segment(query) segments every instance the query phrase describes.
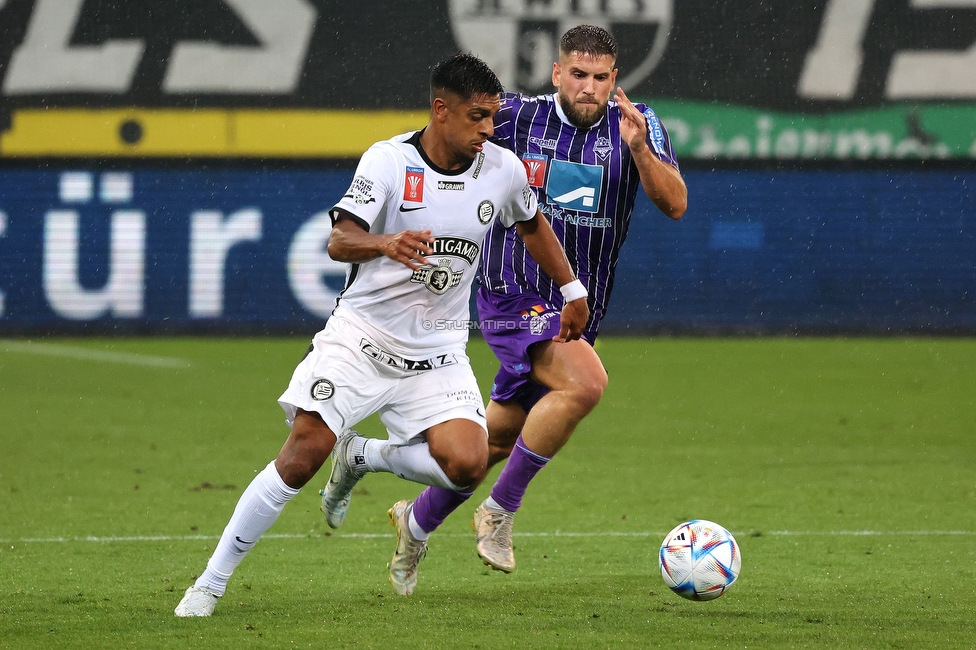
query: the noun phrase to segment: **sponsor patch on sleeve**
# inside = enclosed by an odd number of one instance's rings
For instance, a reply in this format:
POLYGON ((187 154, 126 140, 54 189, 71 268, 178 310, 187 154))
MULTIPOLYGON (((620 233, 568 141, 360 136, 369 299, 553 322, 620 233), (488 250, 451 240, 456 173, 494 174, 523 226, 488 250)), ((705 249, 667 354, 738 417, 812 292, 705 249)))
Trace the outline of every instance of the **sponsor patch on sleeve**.
POLYGON ((667 156, 667 150, 663 127, 659 119, 651 108, 647 107, 644 112, 648 130, 648 135, 652 145, 659 156, 667 156))

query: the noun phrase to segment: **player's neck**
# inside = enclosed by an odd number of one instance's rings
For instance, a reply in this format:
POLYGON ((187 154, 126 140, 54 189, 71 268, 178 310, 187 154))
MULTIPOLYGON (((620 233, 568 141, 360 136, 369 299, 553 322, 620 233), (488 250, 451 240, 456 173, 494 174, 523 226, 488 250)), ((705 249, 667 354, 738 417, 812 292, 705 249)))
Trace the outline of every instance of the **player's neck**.
POLYGON ((434 166, 446 171, 455 171, 470 164, 471 160, 462 160, 449 150, 442 138, 438 136, 436 129, 429 124, 421 134, 418 142, 423 154, 434 166))

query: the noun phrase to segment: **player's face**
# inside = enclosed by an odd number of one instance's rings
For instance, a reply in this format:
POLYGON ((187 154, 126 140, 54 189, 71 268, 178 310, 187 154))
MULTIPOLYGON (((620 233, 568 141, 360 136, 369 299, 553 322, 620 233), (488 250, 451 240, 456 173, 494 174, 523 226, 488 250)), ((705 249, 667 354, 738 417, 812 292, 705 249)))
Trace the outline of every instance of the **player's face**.
POLYGON ((595 56, 573 52, 567 55, 560 53, 559 60, 554 64, 552 83, 557 88, 559 102, 569 120, 577 127, 587 128, 598 122, 606 112, 609 99, 614 88, 617 72, 615 68, 615 60, 611 55, 595 56))
POLYGON ((483 150, 484 144, 494 133, 493 118, 500 108, 500 95, 477 95, 465 101, 453 96, 448 101, 447 119, 445 131, 449 140, 448 145, 452 153, 458 160, 467 162, 473 160, 477 154, 483 150))

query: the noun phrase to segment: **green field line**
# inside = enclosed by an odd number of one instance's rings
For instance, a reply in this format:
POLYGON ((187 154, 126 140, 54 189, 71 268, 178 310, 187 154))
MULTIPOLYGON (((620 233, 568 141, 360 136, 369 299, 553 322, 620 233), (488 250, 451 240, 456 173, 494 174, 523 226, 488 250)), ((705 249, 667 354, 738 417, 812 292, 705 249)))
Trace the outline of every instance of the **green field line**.
POLYGON ((96 361, 154 367, 171 368, 188 368, 192 364, 187 360, 178 358, 95 350, 79 347, 23 341, 1 340, 0 349, 6 352, 36 354, 48 356, 72 359, 96 361))
MULTIPOLYGON (((0 544, 66 543, 79 542, 104 543, 135 542, 214 541, 219 539, 219 535, 195 535, 183 536, 161 535, 141 535, 139 536, 88 536, 6 539, 0 539, 0 544)), ((967 536, 976 535, 976 531, 952 530, 872 531, 783 531, 763 532, 760 536, 835 536, 839 537, 882 536, 967 536)), ((575 532, 558 531, 554 532, 537 532, 515 533, 513 537, 534 538, 580 538, 625 537, 638 538, 659 537, 663 538, 667 533, 663 531, 621 532, 602 531, 598 532, 575 532)), ((317 538, 325 536, 337 538, 364 539, 378 539, 393 538, 395 534, 356 533, 323 535, 318 533, 306 534, 266 534, 261 538, 283 540, 317 538)), ((471 537, 471 533, 438 533, 437 538, 460 538, 471 537)), ((735 537, 747 537, 751 534, 740 532, 732 532, 735 537)))

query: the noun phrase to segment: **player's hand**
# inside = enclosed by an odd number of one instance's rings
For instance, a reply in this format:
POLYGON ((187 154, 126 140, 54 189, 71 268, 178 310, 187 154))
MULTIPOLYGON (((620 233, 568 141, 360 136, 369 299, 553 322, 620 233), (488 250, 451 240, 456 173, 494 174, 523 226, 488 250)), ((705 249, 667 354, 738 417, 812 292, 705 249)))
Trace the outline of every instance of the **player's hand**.
POLYGON ((647 124, 644 116, 627 97, 622 88, 617 87, 614 97, 621 111, 620 131, 621 137, 628 145, 632 152, 646 146, 647 124))
POLYGON ((589 318, 590 312, 585 298, 580 298, 571 302, 565 303, 561 313, 559 334, 551 339, 556 342, 565 342, 579 339, 589 318))
POLYGON ((384 255, 393 260, 401 263, 413 270, 417 270, 424 266, 430 265, 425 255, 433 255, 434 251, 431 246, 435 242, 431 230, 419 231, 404 230, 398 233, 386 236, 386 240, 381 248, 384 255))

